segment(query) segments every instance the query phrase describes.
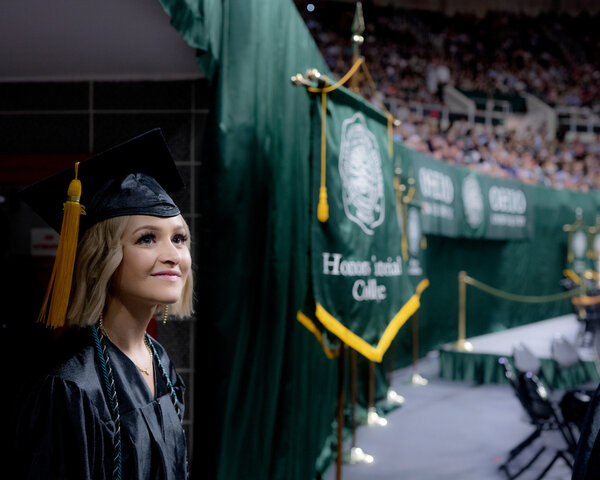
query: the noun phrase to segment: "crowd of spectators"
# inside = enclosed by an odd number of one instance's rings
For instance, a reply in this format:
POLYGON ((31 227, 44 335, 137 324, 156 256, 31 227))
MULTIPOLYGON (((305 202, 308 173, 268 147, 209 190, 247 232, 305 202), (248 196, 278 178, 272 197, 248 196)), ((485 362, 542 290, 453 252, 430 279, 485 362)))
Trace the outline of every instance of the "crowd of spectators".
MULTIPOLYGON (((465 14, 449 17, 436 12, 397 10, 381 8, 366 14, 364 41, 361 50, 375 81, 384 94, 391 96, 406 96, 434 102, 438 99, 438 82, 451 83, 461 89, 510 94, 532 93, 551 106, 588 106, 600 111, 600 30, 596 29, 600 17, 584 14, 574 17, 564 14, 544 14, 536 17, 507 13, 492 12, 482 18, 465 14)), ((342 73, 349 69, 352 56, 350 38, 353 4, 323 4, 312 14, 305 14, 308 25, 322 50, 326 61, 333 72, 342 73)))
POLYGON ((556 140, 548 141, 537 131, 533 131, 502 133, 493 127, 482 124, 469 124, 466 120, 454 121, 448 129, 442 131, 439 121, 435 118, 421 117, 413 114, 396 129, 395 138, 409 147, 451 164, 468 167, 478 172, 501 178, 515 179, 527 183, 587 192, 593 190, 600 191, 600 138, 596 137, 593 141, 584 142, 577 138, 569 142, 556 140))
MULTIPOLYGON (((377 9, 365 13, 366 27, 361 51, 377 90, 361 81, 361 94, 377 104, 391 100, 401 104, 443 104, 443 85, 450 84, 463 91, 480 91, 488 95, 532 93, 551 106, 585 106, 600 113, 600 30, 594 27, 600 18, 587 15, 574 16, 546 14, 535 18, 507 13, 491 13, 482 18, 466 15, 445 16, 441 13, 377 9)), ((439 119, 410 114, 396 131, 396 137, 410 147, 452 164, 463 165, 483 173, 500 177, 518 179, 524 182, 582 191, 600 190, 600 139, 599 135, 583 137, 579 136, 547 140, 543 131, 529 126, 514 131, 504 125, 500 128, 457 120, 443 128, 439 119)), ((320 15, 304 14, 307 23, 332 73, 341 77, 351 66, 353 50, 350 39, 354 5, 342 5, 335 3, 321 9, 320 15)))

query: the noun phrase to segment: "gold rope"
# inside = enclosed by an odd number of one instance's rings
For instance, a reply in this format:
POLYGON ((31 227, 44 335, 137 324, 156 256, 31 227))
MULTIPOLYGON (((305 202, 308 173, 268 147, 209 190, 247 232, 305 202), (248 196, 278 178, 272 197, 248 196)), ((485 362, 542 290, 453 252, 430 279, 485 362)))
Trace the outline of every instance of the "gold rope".
POLYGON ((569 291, 555 294, 539 296, 528 296, 520 295, 504 292, 481 282, 465 274, 464 278, 464 282, 487 293, 508 300, 526 303, 542 303, 562 300, 579 295, 584 292, 584 288, 580 287, 569 291))
POLYGON ((354 74, 359 67, 364 61, 364 58, 360 57, 354 64, 348 72, 336 83, 330 86, 326 84, 324 88, 312 87, 308 87, 307 90, 313 93, 318 93, 322 92, 327 93, 335 90, 346 83, 354 74))

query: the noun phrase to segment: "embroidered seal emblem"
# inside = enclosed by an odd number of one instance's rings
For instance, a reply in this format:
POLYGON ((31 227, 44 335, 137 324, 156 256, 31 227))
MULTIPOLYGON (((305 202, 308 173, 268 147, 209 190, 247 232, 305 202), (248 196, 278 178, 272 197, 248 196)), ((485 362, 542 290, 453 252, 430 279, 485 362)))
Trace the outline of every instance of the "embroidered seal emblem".
POLYGON ((364 117, 361 113, 357 113, 342 122, 341 137, 341 144, 339 160, 339 170, 342 183, 342 197, 345 213, 348 219, 354 222, 368 235, 373 235, 375 228, 383 223, 385 216, 385 205, 382 169, 382 163, 378 145, 372 132, 368 128, 364 117))
POLYGON ((462 181, 462 195, 463 205, 467 223, 471 228, 476 229, 482 224, 484 217, 484 200, 479 183, 475 175, 469 175, 462 181))

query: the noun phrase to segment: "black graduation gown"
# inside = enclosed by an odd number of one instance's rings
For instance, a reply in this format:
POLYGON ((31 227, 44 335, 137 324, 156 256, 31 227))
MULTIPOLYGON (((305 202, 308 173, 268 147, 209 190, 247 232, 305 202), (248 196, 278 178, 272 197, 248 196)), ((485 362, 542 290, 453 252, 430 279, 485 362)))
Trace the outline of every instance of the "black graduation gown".
MULTIPOLYGON (((32 389, 25 403, 17 425, 17 464, 24 470, 18 478, 58 480, 111 479, 113 468, 113 437, 115 430, 103 384, 103 379, 90 328, 78 331, 69 341, 73 354, 57 366, 32 389)), ((172 402, 169 389, 160 372, 158 362, 154 358, 155 399, 134 363, 111 342, 107 340, 107 348, 113 372, 121 417, 122 447, 122 479, 149 479, 182 480, 186 479, 186 445, 181 423, 172 402)), ((183 412, 184 385, 161 345, 154 342, 158 354, 172 382, 183 412)))
POLYGON ((600 479, 600 387, 598 387, 588 407, 585 421, 582 428, 576 452, 572 480, 587 480, 600 479))

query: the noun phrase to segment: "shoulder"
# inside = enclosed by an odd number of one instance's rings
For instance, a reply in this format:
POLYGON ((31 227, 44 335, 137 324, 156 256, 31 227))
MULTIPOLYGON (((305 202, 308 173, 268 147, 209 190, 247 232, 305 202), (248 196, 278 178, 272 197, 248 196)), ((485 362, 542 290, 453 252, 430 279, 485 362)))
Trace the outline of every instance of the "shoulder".
POLYGON ((88 327, 85 329, 70 329, 61 336, 54 345, 51 366, 48 375, 76 383, 90 374, 90 370, 95 370, 95 357, 96 353, 92 335, 88 327))
POLYGON ((96 359, 96 351, 90 328, 67 330, 55 343, 46 373, 42 375, 38 384, 39 391, 44 391, 53 395, 64 395, 74 400, 78 399, 82 401, 87 398, 94 404, 99 406, 106 402, 96 359))

